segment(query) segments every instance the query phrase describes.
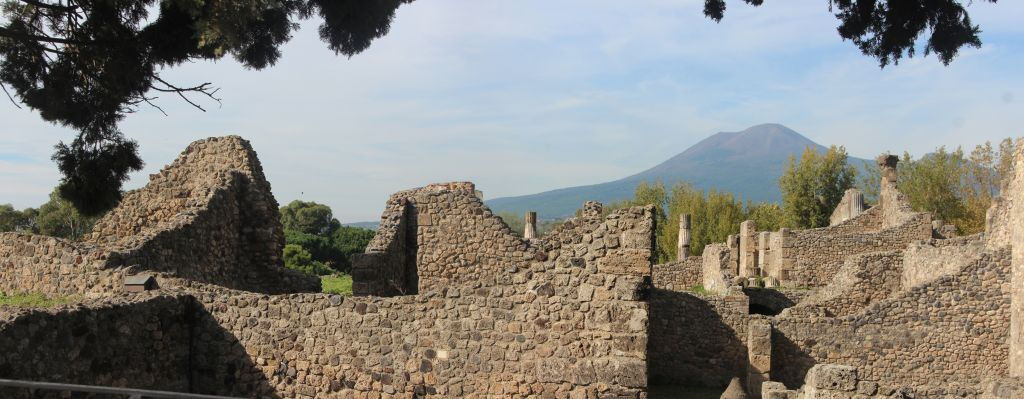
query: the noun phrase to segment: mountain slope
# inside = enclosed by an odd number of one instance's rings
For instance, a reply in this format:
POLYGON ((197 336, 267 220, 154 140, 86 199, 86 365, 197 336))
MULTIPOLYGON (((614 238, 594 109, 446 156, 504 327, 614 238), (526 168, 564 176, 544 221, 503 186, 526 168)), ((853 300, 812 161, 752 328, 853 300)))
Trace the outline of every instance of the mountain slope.
MULTIPOLYGON (((688 181, 701 190, 713 189, 731 193, 745 200, 762 201, 779 201, 781 197, 777 182, 790 155, 800 155, 808 146, 823 152, 827 149, 781 124, 761 124, 739 132, 720 132, 705 139, 660 164, 634 175, 606 183, 558 189, 531 195, 497 198, 487 201, 487 205, 496 212, 505 211, 520 213, 530 210, 537 211, 540 218, 547 219, 569 217, 586 199, 609 203, 631 198, 637 184, 644 181, 650 182, 661 181, 670 186, 682 181, 688 181)), ((850 157, 850 163, 859 169, 863 160, 850 157)))

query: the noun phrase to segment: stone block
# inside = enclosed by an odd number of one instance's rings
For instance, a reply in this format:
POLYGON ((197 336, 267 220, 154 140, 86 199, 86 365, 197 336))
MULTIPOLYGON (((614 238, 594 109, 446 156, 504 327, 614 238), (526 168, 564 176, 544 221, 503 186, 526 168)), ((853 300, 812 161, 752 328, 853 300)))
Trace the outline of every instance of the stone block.
POLYGON ((805 384, 806 385, 819 390, 827 390, 851 392, 857 389, 857 369, 854 367, 841 365, 825 364, 817 364, 810 369, 807 373, 805 384))

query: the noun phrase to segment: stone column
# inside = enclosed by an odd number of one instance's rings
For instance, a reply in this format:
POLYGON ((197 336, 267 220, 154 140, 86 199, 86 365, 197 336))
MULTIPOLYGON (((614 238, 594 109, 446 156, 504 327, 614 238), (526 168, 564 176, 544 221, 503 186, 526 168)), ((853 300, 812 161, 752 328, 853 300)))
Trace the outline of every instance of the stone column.
POLYGON ((684 214, 680 215, 679 224, 679 230, 677 248, 677 261, 684 261, 688 256, 691 240, 691 214, 684 214))
POLYGON ((860 190, 854 189, 849 189, 855 191, 851 195, 850 199, 849 218, 851 219, 863 213, 864 209, 864 198, 863 194, 860 190))
POLYGON ((536 229, 537 216, 536 212, 532 211, 528 211, 525 215, 524 231, 523 235, 524 239, 532 239, 536 238, 537 234, 536 229))
POLYGON ((748 340, 747 344, 748 352, 748 363, 747 390, 751 398, 761 398, 761 385, 765 382, 770 380, 772 342, 771 338, 772 332, 771 324, 766 319, 751 319, 748 325, 748 340))
POLYGON ((881 185, 879 195, 879 205, 886 210, 886 203, 888 198, 895 193, 891 192, 896 189, 897 176, 897 165, 899 161, 899 156, 885 154, 877 157, 876 162, 881 172, 881 185))
POLYGON ((768 256, 770 248, 769 245, 769 232, 761 232, 756 236, 758 237, 757 244, 758 253, 757 260, 757 266, 759 275, 764 275, 768 265, 768 256))
POLYGON ((727 247, 729 250, 729 269, 733 274, 735 276, 739 276, 739 238, 738 234, 734 234, 727 237, 727 247))
POLYGON ((757 275, 757 261, 756 232, 756 226, 753 220, 748 220, 741 223, 740 227, 739 242, 739 276, 744 277, 753 277, 757 275))

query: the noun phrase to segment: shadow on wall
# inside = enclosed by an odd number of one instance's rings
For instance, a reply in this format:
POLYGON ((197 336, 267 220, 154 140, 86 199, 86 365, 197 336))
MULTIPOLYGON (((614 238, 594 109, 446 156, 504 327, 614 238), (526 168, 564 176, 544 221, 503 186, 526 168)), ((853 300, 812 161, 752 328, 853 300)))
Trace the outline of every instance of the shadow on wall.
POLYGON ((810 348, 818 343, 813 339, 807 339, 801 345, 793 342, 789 337, 772 328, 772 341, 771 368, 773 372, 772 379, 784 383, 788 389, 799 389, 802 385, 808 370, 816 364, 815 360, 801 348, 810 348))
POLYGON ((745 327, 747 309, 743 305, 733 309, 718 309, 706 300, 692 294, 655 288, 650 291, 649 310, 648 370, 650 385, 674 385, 725 388, 733 377, 745 378, 748 364, 746 344, 738 337, 747 335, 744 327, 739 331, 729 324, 743 323, 745 327), (725 320, 722 316, 723 312, 727 317, 735 316, 737 320, 725 320))
MULTIPOLYGON (((0 378, 9 379, 223 395, 280 399, 260 369, 252 361, 236 337, 224 329, 191 296, 161 296, 128 303, 109 303, 57 310, 31 310, 0 322, 0 344, 5 349, 0 356, 0 378)), ((13 388, 0 388, 0 398, 67 398, 60 391, 13 388)), ((71 397, 112 397, 76 393, 71 397)))
POLYGON ((756 314, 772 316, 777 315, 785 309, 796 305, 793 300, 783 293, 773 289, 754 287, 743 288, 744 295, 745 293, 749 300, 749 314, 756 314))
MULTIPOLYGON (((191 389, 193 393, 216 395, 273 399, 281 398, 259 366, 253 363, 253 359, 246 351, 235 335, 223 327, 199 301, 190 298, 188 313, 192 318, 190 322, 191 349, 190 354, 190 373, 191 389)), ((291 384, 296 372, 295 366, 282 363, 266 365, 274 368, 274 375, 291 384)), ((296 342, 297 334, 294 330, 274 338, 284 342, 296 342)), ((255 319, 249 319, 248 328, 263 328, 270 327, 255 325, 255 319)))

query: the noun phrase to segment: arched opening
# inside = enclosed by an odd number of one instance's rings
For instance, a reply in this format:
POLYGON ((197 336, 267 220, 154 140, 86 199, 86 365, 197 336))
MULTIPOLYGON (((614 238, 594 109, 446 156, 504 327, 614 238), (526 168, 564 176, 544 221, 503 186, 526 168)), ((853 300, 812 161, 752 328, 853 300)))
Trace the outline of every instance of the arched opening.
POLYGON ((782 310, 777 310, 770 308, 770 307, 755 303, 750 303, 748 309, 748 314, 755 314, 773 316, 779 314, 782 310))

